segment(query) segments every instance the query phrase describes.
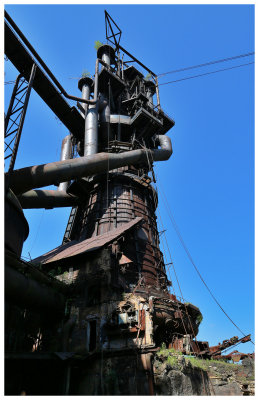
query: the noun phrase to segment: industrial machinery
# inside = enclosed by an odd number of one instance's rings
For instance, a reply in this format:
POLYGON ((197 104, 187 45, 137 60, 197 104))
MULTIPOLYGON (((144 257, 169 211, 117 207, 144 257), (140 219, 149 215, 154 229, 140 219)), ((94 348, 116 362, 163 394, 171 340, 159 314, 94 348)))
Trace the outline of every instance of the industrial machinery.
POLYGON ((104 44, 98 48, 94 77, 84 76, 78 82, 81 98, 67 93, 7 13, 5 13, 5 53, 20 73, 17 80, 6 118, 6 141, 11 160, 6 177, 6 346, 6 394, 76 394, 80 395, 125 394, 139 395, 154 394, 152 371, 152 355, 162 343, 190 354, 202 351, 196 339, 201 315, 199 309, 190 303, 184 303, 171 294, 162 253, 160 249, 156 218, 158 195, 152 182, 153 162, 167 161, 172 154, 171 139, 166 135, 175 123, 161 108, 157 76, 119 44, 121 31, 106 12, 106 28, 112 32, 106 37, 114 45, 104 44), (61 161, 14 170, 14 164, 31 88, 35 90, 68 129, 70 133, 62 140, 61 161), (30 230, 21 208, 53 208, 72 206, 62 245, 27 263, 20 259, 22 245, 30 230), (10 132, 10 122, 21 86, 25 81, 26 101, 21 114, 21 121, 14 133, 10 132), (77 108, 68 106, 65 97, 77 101, 77 108), (149 76, 145 78, 132 61, 146 70, 149 76), (44 186, 56 184, 58 190, 45 190, 44 186), (127 54, 129 61, 123 62, 123 54, 127 54), (12 134, 14 146, 7 142, 12 134), (120 31, 114 34, 114 26, 120 31))

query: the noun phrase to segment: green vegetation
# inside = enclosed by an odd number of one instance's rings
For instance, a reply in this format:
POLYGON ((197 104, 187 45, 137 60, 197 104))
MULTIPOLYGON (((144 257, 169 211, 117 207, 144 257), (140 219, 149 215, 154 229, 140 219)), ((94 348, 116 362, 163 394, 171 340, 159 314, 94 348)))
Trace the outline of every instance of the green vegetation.
POLYGON ((208 370, 208 365, 206 365, 206 361, 208 360, 202 360, 198 358, 194 357, 186 357, 186 359, 190 362, 192 366, 203 370, 206 371, 208 370))
POLYGON ((198 357, 185 356, 185 359, 190 361, 191 365, 194 367, 196 367, 202 369, 206 371, 208 370, 210 366, 213 367, 219 367, 221 366, 226 368, 226 367, 231 369, 236 368, 238 368, 238 365, 226 362, 227 361, 219 360, 215 360, 196 358, 198 357))
POLYGON ((96 50, 97 51, 103 44, 103 43, 99 41, 95 41, 95 43, 94 47, 96 50))
POLYGON ((202 322, 203 318, 202 314, 201 313, 197 316, 196 321, 196 323, 199 324, 202 322))
POLYGON ((174 367, 172 366, 176 366, 178 365, 178 361, 177 357, 173 356, 170 356, 170 354, 167 358, 167 362, 170 366, 174 367))
POLYGON ((192 356, 183 355, 181 352, 176 350, 172 348, 167 350, 165 343, 162 343, 160 350, 157 351, 157 356, 165 360, 171 366, 180 367, 179 356, 183 356, 186 362, 190 361, 189 362, 192 366, 200 369, 205 371, 209 371, 209 367, 214 367, 221 368, 219 367, 227 368, 232 370, 234 369, 238 369, 239 365, 233 363, 227 362, 224 360, 216 360, 204 359, 192 356))
POLYGON ((149 72, 144 79, 147 81, 151 80, 152 76, 151 72, 150 74, 149 72))
POLYGON ((167 349, 165 343, 162 343, 161 347, 159 351, 157 353, 158 356, 162 356, 166 357, 171 356, 175 356, 182 355, 182 353, 181 352, 176 350, 172 348, 171 349, 167 349))
POLYGON ((81 74, 82 78, 89 77, 90 77, 90 73, 86 70, 83 70, 82 75, 81 74))

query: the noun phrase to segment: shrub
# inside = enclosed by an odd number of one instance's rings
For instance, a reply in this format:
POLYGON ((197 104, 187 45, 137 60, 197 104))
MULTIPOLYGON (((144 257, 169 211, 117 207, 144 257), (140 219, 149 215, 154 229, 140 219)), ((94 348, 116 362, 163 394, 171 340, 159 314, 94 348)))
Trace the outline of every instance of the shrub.
POLYGON ((95 41, 95 43, 94 47, 96 50, 97 51, 103 44, 103 43, 99 41, 95 41))
POLYGON ((83 70, 82 74, 82 78, 89 77, 90 77, 90 73, 86 70, 83 70))

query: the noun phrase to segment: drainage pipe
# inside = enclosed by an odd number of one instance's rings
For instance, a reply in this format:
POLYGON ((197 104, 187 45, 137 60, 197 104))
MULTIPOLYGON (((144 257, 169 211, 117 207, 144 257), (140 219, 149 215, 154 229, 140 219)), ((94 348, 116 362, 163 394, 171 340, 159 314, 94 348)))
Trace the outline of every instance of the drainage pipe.
MULTIPOLYGON (((62 142, 61 153, 61 159, 59 160, 63 161, 66 160, 71 159, 72 153, 72 146, 71 135, 67 135, 63 140, 62 142)), ((70 182, 61 182, 58 187, 58 191, 66 192, 70 182)))
POLYGON ((19 196, 18 195, 18 199, 23 209, 40 208, 50 209, 60 207, 70 207, 78 205, 78 198, 68 194, 64 191, 58 190, 59 191, 53 190, 31 190, 26 192, 19 196))
POLYGON ((171 139, 164 135, 158 135, 155 139, 161 147, 161 149, 139 149, 121 153, 99 153, 84 157, 34 166, 14 170, 11 178, 10 187, 17 194, 24 193, 34 188, 38 188, 66 181, 77 178, 91 176, 98 173, 128 165, 143 163, 147 163, 147 156, 150 160, 159 161, 163 161, 168 160, 172 153, 171 139))

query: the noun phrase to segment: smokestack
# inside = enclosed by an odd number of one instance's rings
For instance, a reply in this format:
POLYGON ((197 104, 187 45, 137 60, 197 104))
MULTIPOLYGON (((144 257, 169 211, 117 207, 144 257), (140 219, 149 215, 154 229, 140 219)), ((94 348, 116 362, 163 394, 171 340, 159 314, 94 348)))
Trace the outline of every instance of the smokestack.
MULTIPOLYGON (((98 105, 99 107, 98 100, 95 105, 91 105, 84 107, 86 112, 85 123, 85 128, 84 149, 84 156, 87 156, 95 154, 98 152, 98 105)), ((91 79, 86 77, 80 80, 78 84, 79 90, 82 84, 82 99, 85 95, 90 97, 91 89, 91 79)), ((99 64, 97 59, 96 63, 95 74, 94 97, 97 101, 98 91, 98 70, 99 64)))
MULTIPOLYGON (((82 77, 78 82, 78 87, 79 89, 82 93, 82 99, 90 100, 90 94, 92 93, 93 89, 93 80, 89 77, 82 77)), ((86 113, 88 106, 86 103, 82 103, 82 109, 83 107, 86 113)))
POLYGON ((102 60, 103 62, 107 64, 108 67, 110 67, 110 65, 115 63, 115 52, 113 48, 109 45, 105 44, 105 45, 100 46, 98 50, 97 51, 97 58, 102 60))

